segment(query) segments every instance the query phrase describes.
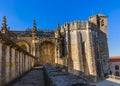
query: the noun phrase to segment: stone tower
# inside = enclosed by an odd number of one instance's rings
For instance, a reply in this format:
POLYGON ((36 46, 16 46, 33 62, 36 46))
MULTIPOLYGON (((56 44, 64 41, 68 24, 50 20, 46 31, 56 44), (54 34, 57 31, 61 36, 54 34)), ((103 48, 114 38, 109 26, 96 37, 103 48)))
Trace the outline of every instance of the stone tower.
POLYGON ((98 15, 90 17, 90 21, 96 24, 98 28, 97 35, 97 41, 98 47, 97 45, 98 52, 98 56, 97 54, 98 58, 95 59, 98 59, 99 63, 99 64, 96 65, 102 65, 98 72, 102 71, 101 72, 101 73, 98 74, 104 74, 102 75, 98 75, 102 77, 102 76, 106 76, 107 73, 109 73, 109 57, 108 42, 108 23, 107 19, 108 17, 102 14, 98 14, 98 15))
MULTIPOLYGON (((60 40, 60 44, 61 48, 65 53, 65 55, 62 54, 62 52, 60 52, 60 56, 66 58, 67 62, 68 71, 77 75, 83 76, 86 77, 95 82, 100 79, 103 79, 109 72, 109 60, 108 41, 107 16, 105 16, 102 14, 97 14, 99 15, 91 16, 88 21, 80 21, 80 20, 68 23, 66 23, 60 27, 59 28, 60 34, 60 38, 64 40, 60 40), (62 45, 62 42, 66 43, 65 44, 65 46, 62 45)), ((58 64, 67 65, 62 63, 65 61, 61 62, 61 60, 58 60, 58 64)))

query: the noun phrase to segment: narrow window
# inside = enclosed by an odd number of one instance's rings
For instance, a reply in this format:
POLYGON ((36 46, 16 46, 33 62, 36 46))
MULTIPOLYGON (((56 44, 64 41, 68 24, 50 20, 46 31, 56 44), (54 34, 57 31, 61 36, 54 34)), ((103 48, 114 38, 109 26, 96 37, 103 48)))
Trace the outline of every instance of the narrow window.
POLYGON ((115 70, 119 70, 119 65, 115 65, 115 70))

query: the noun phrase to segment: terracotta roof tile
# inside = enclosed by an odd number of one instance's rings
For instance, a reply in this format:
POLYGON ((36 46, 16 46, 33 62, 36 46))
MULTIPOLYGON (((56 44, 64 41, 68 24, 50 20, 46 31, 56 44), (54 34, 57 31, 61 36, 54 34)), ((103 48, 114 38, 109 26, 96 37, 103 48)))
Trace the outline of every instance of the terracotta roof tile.
POLYGON ((109 58, 110 60, 110 62, 120 62, 120 56, 113 56, 109 58))
POLYGON ((120 59, 120 56, 113 56, 111 57, 109 58, 111 59, 120 59))

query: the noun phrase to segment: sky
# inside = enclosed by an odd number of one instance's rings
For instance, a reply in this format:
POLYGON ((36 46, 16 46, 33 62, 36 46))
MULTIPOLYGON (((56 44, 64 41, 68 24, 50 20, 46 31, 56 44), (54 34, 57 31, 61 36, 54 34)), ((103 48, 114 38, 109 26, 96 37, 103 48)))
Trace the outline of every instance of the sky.
POLYGON ((32 28, 33 24, 33 20, 36 19, 37 23, 37 27, 41 29, 53 30, 55 29, 57 24, 63 24, 66 22, 68 22, 76 20, 88 20, 89 16, 95 15, 99 13, 101 13, 107 16, 108 16, 108 34, 109 38, 108 40, 109 48, 109 52, 110 56, 120 56, 120 0, 0 0, 0 27, 2 24, 3 16, 6 16, 7 18, 7 24, 10 28, 10 30, 24 30, 27 28, 32 28))

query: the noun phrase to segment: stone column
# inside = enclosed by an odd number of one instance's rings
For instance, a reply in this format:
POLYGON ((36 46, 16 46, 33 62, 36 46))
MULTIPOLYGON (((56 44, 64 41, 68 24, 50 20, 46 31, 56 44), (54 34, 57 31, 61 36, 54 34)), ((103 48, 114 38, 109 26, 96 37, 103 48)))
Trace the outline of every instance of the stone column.
POLYGON ((22 75, 24 72, 24 53, 22 51, 22 63, 21 61, 22 65, 22 75))
POLYGON ((3 45, 0 41, 0 86, 2 86, 2 66, 1 68, 2 62, 2 45, 3 45))
POLYGON ((35 66, 34 65, 34 61, 32 57, 30 57, 31 59, 31 63, 32 63, 31 67, 35 66))
POLYGON ((2 46, 2 51, 1 64, 1 77, 2 85, 4 85, 6 81, 6 45, 4 43, 2 46))
POLYGON ((31 70, 31 64, 32 66, 31 61, 31 57, 29 55, 29 62, 30 68, 31 70))
POLYGON ((36 45, 35 40, 34 38, 32 41, 32 55, 35 56, 36 56, 36 47, 35 49, 36 45))
POLYGON ((15 77, 18 77, 19 73, 18 72, 18 51, 19 50, 15 49, 15 77))
POLYGON ((23 74, 25 71, 25 54, 23 52, 23 57, 22 61, 23 67, 23 74))
POLYGON ((10 72, 9 74, 10 78, 10 82, 12 79, 12 49, 10 45, 10 60, 9 58, 10 64, 10 72))
POLYGON ((26 71, 28 71, 28 55, 26 53, 26 71))
POLYGON ((27 53, 25 56, 25 71, 28 71, 28 64, 27 53))
POLYGON ((26 72, 26 54, 24 54, 24 72, 26 72))
POLYGON ((11 50, 12 55, 11 53, 12 56, 11 59, 11 80, 15 79, 15 49, 13 48, 11 48, 12 52, 11 50))
POLYGON ((6 68, 6 63, 5 65, 6 61, 6 55, 5 50, 6 52, 5 47, 5 46, 1 40, 0 43, 0 86, 3 86, 5 84, 5 80, 6 68))
POLYGON ((30 68, 31 70, 32 62, 31 57, 29 55, 30 61, 30 68))
POLYGON ((31 58, 29 54, 29 66, 31 70, 31 58))
POLYGON ((20 52, 20 58, 19 56, 20 60, 20 67, 19 65, 20 69, 20 73, 22 76, 22 52, 20 52))
POLYGON ((20 52, 19 50, 17 55, 18 59, 18 66, 17 71, 18 69, 18 75, 20 75, 20 52))
POLYGON ((55 64, 58 64, 58 60, 57 51, 57 39, 54 41, 56 42, 55 45, 55 64))
POLYGON ((30 70, 31 63, 30 62, 30 56, 28 54, 28 69, 30 70))
POLYGON ((7 46, 6 49, 6 82, 8 83, 10 80, 10 71, 11 73, 10 69, 10 65, 11 67, 10 62, 10 46, 7 46))
POLYGON ((19 75, 21 75, 21 51, 19 51, 19 75))

